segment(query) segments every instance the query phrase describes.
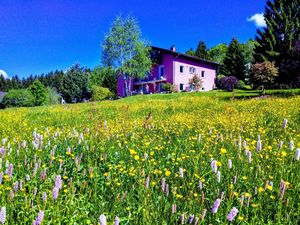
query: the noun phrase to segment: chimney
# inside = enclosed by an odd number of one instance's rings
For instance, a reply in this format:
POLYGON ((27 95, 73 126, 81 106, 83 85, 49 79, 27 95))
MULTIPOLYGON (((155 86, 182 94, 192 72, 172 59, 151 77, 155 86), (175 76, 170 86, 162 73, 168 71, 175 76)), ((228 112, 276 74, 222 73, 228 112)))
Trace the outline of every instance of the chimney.
POLYGON ((176 48, 175 45, 172 45, 170 49, 171 51, 176 52, 176 48))

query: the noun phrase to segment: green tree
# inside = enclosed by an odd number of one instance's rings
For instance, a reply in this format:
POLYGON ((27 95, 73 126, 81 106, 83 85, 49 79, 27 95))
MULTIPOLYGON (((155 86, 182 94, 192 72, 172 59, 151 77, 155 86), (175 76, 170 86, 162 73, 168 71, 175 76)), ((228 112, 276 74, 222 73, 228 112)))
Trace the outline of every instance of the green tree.
POLYGON ((257 63, 252 66, 251 76, 251 80, 253 84, 256 88, 260 86, 264 89, 265 88, 270 88, 274 84, 275 80, 278 75, 278 68, 276 67, 274 62, 270 62, 266 61, 262 63, 257 63))
POLYGON ((186 52, 185 54, 193 56, 195 56, 195 50, 194 52, 193 48, 191 48, 187 51, 186 52))
POLYGON ((129 94, 131 79, 139 78, 143 78, 150 71, 152 64, 149 53, 150 49, 141 38, 141 33, 137 21, 133 17, 129 16, 124 19, 121 17, 117 17, 113 23, 108 34, 105 37, 103 47, 102 62, 104 66, 108 67, 112 67, 116 72, 115 77, 124 76, 125 82, 125 92, 127 96, 129 94))
POLYGON ((195 52, 195 56, 200 58, 203 59, 209 59, 208 52, 206 45, 204 41, 199 41, 197 48, 195 52))
POLYGON ((224 61, 223 71, 222 71, 224 75, 229 76, 233 76, 239 79, 240 80, 245 80, 245 61, 242 48, 237 39, 234 38, 230 43, 227 50, 224 61))
POLYGON ((92 88, 92 100, 95 101, 99 101, 113 97, 113 95, 108 88, 103 87, 94 85, 92 88))
POLYGON ((65 74, 62 81, 61 93, 66 102, 71 102, 76 101, 76 102, 80 101, 85 98, 89 98, 90 96, 90 92, 88 88, 88 75, 89 71, 78 64, 72 66, 65 74))
POLYGON ((46 101, 47 97, 47 90, 44 86, 39 80, 35 80, 29 87, 28 90, 30 91, 34 98, 34 105, 37 106, 43 105, 46 101))
POLYGON ((111 68, 113 67, 96 67, 94 70, 93 69, 89 75, 88 85, 91 90, 93 86, 100 86, 108 88, 110 91, 116 95, 117 93, 117 78, 115 75, 115 71, 111 68))
POLYGON ((35 99, 31 92, 26 89, 11 89, 13 90, 9 90, 7 94, 3 97, 2 104, 5 107, 27 107, 34 106, 35 99))
POLYGON ((220 44, 208 50, 208 53, 209 59, 222 65, 225 57, 226 55, 227 49, 227 45, 225 44, 220 44))
POLYGON ((287 74, 283 73, 282 69, 280 66, 283 60, 289 55, 293 48, 293 42, 299 40, 300 40, 300 0, 267 0, 264 15, 264 17, 267 25, 268 26, 261 30, 257 30, 256 41, 257 39, 258 44, 255 48, 255 54, 254 54, 256 62, 261 62, 266 61, 275 62, 275 66, 279 67, 279 82, 288 84, 294 80, 294 76, 287 76, 287 74))

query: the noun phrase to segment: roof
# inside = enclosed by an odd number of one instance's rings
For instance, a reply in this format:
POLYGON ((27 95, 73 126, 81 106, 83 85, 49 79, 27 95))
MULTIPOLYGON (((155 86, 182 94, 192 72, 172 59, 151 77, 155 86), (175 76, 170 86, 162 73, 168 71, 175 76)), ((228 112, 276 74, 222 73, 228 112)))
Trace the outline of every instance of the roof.
POLYGON ((219 66, 220 65, 219 63, 208 60, 203 59, 195 56, 193 56, 186 54, 173 51, 168 49, 164 49, 159 47, 152 46, 150 47, 154 50, 157 50, 171 54, 175 55, 173 56, 182 57, 188 59, 189 59, 200 62, 210 64, 215 66, 219 66))

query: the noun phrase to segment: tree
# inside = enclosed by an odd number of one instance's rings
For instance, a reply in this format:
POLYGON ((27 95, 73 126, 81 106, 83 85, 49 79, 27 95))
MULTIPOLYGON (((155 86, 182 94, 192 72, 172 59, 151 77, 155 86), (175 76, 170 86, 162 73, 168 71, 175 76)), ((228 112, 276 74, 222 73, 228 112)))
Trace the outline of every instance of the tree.
POLYGON ((195 74, 189 81, 189 85, 193 86, 196 91, 199 91, 201 89, 203 82, 199 76, 195 74))
POLYGON ((113 95, 108 88, 103 87, 94 85, 92 88, 92 100, 95 101, 99 101, 113 97, 113 95))
POLYGON ((34 97, 31 93, 31 92, 25 89, 19 89, 17 90, 13 89, 9 91, 8 92, 8 93, 3 97, 2 104, 4 107, 27 107, 34 106, 34 97))
POLYGON ((243 52, 241 47, 237 39, 234 38, 230 43, 224 59, 223 74, 227 76, 233 76, 240 80, 245 80, 245 62, 243 52))
POLYGON ((253 84, 256 88, 260 86, 264 89, 265 88, 273 87, 271 86, 275 83, 275 79, 278 75, 278 68, 276 67, 274 62, 270 62, 266 61, 262 63, 257 63, 252 66, 251 79, 251 80, 253 84))
POLYGON ((209 59, 222 65, 225 57, 226 55, 227 49, 227 45, 225 44, 220 44, 216 46, 211 48, 208 52, 209 59))
POLYGON ((203 59, 209 59, 208 54, 207 48, 205 42, 203 41, 199 41, 197 48, 195 52, 195 56, 200 58, 203 59))
POLYGON ((261 30, 257 30, 256 41, 257 39, 258 44, 255 48, 255 54, 254 54, 256 62, 261 62, 266 61, 275 62, 275 66, 279 67, 279 76, 278 82, 288 84, 295 78, 291 75, 289 76, 284 72, 280 66, 283 60, 290 55, 293 48, 293 42, 300 40, 300 4, 299 0, 267 0, 265 9, 264 16, 267 26, 261 30))
POLYGON ((104 66, 108 67, 112 67, 116 72, 115 74, 116 78, 124 75, 125 85, 125 90, 126 96, 129 95, 131 80, 132 79, 145 77, 148 72, 150 71, 152 64, 150 57, 150 48, 146 46, 145 42, 141 38, 141 33, 137 21, 133 17, 129 16, 124 19, 121 17, 117 17, 113 23, 108 34, 105 37, 103 47, 102 62, 104 66))
POLYGON ((47 90, 44 86, 39 80, 35 80, 32 84, 28 89, 30 91, 34 98, 34 104, 35 106, 39 106, 43 105, 46 101, 47 97, 47 90))
POLYGON ((186 52, 185 54, 193 56, 195 56, 195 50, 194 52, 193 48, 191 48, 187 51, 186 52))
POLYGON ((88 71, 87 69, 82 67, 78 64, 76 64, 69 69, 64 76, 62 82, 62 88, 61 93, 66 101, 67 102, 80 101, 84 98, 89 98, 90 96, 90 92, 88 88, 88 71))

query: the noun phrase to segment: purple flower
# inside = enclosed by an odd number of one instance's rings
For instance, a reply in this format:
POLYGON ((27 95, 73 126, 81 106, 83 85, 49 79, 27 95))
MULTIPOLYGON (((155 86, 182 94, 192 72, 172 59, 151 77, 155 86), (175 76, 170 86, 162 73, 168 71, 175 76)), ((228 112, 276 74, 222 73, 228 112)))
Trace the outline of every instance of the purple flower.
POLYGON ((221 202, 221 199, 216 199, 216 202, 215 200, 214 204, 212 208, 212 212, 213 214, 217 213, 219 207, 221 202))
POLYGON ((183 178, 184 174, 183 168, 179 168, 179 174, 180 178, 183 178))
POLYGON ((259 153, 262 149, 262 144, 260 138, 257 142, 256 149, 259 153))
POLYGON ((282 181, 280 185, 280 199, 282 199, 283 198, 286 187, 286 182, 282 181))
POLYGON ((8 169, 7 172, 8 177, 11 178, 12 176, 13 166, 14 165, 10 164, 8 169))
POLYGON ((34 198, 36 196, 37 192, 37 187, 35 187, 34 190, 34 198))
POLYGON ((169 196, 169 186, 170 185, 166 184, 166 189, 165 190, 166 196, 169 196))
POLYGON ((284 119, 283 124, 283 129, 286 129, 287 128, 288 120, 286 119, 284 119))
POLYGON ((228 221, 233 221, 236 216, 238 213, 239 212, 237 208, 233 207, 227 217, 228 221))
POLYGON ((12 200, 14 197, 14 193, 11 189, 10 191, 10 199, 12 200))
POLYGON ((212 170, 216 173, 217 171, 217 161, 216 160, 212 160, 211 165, 212 170))
POLYGON ((101 214, 99 218, 100 222, 100 225, 107 225, 106 217, 103 213, 102 216, 101 214))
POLYGON ((146 189, 150 188, 149 187, 149 183, 150 179, 149 176, 147 176, 145 184, 146 189))
POLYGON ((52 196, 55 201, 58 197, 58 193, 59 191, 58 187, 54 187, 52 191, 52 196))
POLYGON ((18 190, 19 184, 17 180, 14 185, 14 191, 17 192, 18 190))
POLYGON ((200 218, 196 217, 195 216, 194 225, 197 225, 199 220, 199 219, 200 218))
POLYGON ((181 216, 181 224, 184 224, 185 222, 185 216, 184 212, 181 216))
POLYGON ((298 162, 300 158, 300 148, 297 148, 295 156, 295 158, 298 162))
POLYGON ((251 152, 249 151, 247 151, 247 156, 249 165, 251 162, 251 152))
POLYGON ((36 225, 40 225, 42 222, 44 215, 44 211, 42 210, 40 210, 38 214, 38 216, 36 220, 36 225))
POLYGON ((29 180, 30 182, 30 177, 27 173, 26 178, 27 183, 29 180))
POLYGON ((63 188, 62 187, 62 180, 60 175, 57 175, 55 181, 55 187, 57 187, 59 189, 63 188))
POLYGON ((47 196, 46 192, 43 192, 42 194, 42 198, 45 203, 47 200, 47 196))
POLYGON ((176 212, 176 204, 172 204, 172 213, 175 214, 176 212))
POLYGON ((5 224, 6 220, 6 207, 2 207, 0 211, 0 222, 1 224, 5 224))
POLYGON ((192 224, 192 223, 194 219, 194 215, 192 215, 194 214, 190 215, 188 220, 188 224, 192 224))
POLYGON ((114 221, 114 225, 119 225, 120 221, 119 217, 117 216, 116 216, 114 221))
POLYGON ((201 217, 202 222, 203 221, 206 215, 207 209, 204 209, 202 212, 201 217))
POLYGON ((0 184, 2 184, 3 174, 1 171, 0 176, 0 184))
POLYGON ((165 191, 165 178, 162 178, 161 184, 161 188, 164 193, 165 191))
POLYGON ((231 169, 232 167, 232 160, 230 159, 228 159, 228 168, 231 169))
POLYGON ((217 182, 220 183, 221 179, 221 172, 219 170, 217 173, 217 182))
POLYGON ((289 146, 289 147, 291 151, 294 150, 294 141, 290 141, 289 146))

